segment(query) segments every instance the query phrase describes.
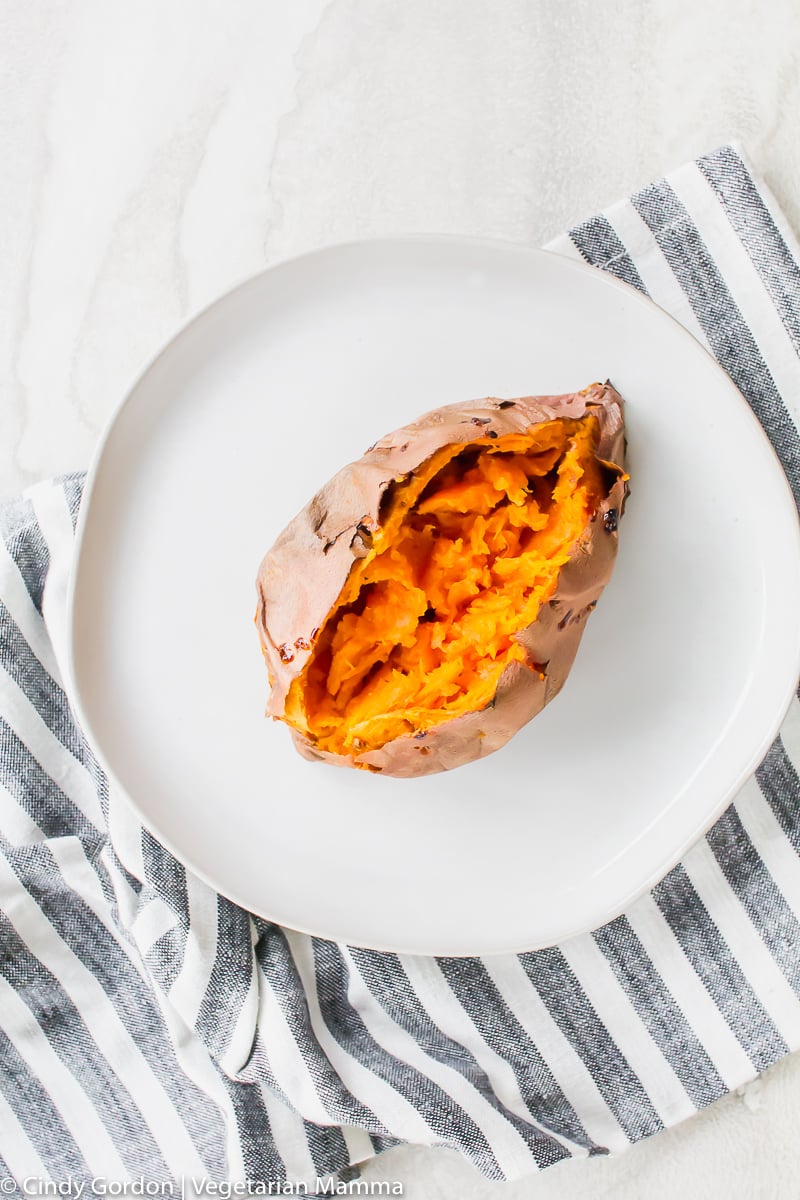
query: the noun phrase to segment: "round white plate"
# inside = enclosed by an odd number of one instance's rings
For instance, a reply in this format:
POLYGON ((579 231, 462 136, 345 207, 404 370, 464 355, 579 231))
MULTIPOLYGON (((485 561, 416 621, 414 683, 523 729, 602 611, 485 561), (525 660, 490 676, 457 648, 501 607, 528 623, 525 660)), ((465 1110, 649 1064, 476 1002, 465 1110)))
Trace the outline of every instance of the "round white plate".
POLYGON ((688 333, 628 287, 558 256, 502 243, 422 237, 337 246, 275 267, 237 288, 188 324, 146 370, 117 412, 92 469, 81 514, 71 610, 72 682, 81 720, 100 757, 156 836, 201 877, 250 910, 294 928, 379 949, 455 955, 518 951, 547 945, 609 920, 664 874, 721 812, 769 745, 789 701, 800 668, 800 545, 795 509, 779 466, 757 422, 726 376, 688 333), (256 567, 275 536, 324 481, 381 435, 433 407, 469 398, 572 391, 608 376, 627 400, 632 494, 622 525, 617 569, 587 628, 573 671, 561 695, 502 751, 473 765, 423 780, 398 780, 306 762, 295 753, 286 728, 263 717, 268 685, 253 623, 256 567))

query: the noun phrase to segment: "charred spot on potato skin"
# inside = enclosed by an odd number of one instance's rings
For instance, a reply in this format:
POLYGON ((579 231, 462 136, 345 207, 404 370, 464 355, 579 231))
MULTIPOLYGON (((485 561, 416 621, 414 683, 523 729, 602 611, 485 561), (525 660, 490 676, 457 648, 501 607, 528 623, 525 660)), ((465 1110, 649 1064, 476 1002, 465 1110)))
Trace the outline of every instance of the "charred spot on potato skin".
POLYGON ((488 433, 488 437, 491 439, 497 439, 498 435, 497 431, 493 430, 489 430, 488 433))
POLYGON ((474 416, 469 420, 473 425, 480 426, 490 424, 492 418, 482 418, 474 416))
POLYGON ((317 638, 320 632, 320 627, 315 627, 311 632, 311 638, 312 642, 317 638))
POLYGON ((301 636, 296 639, 294 644, 296 649, 301 651, 305 651, 310 649, 310 645, 307 639, 301 636))
POLYGON ((512 400, 503 400, 498 403, 498 409, 504 410, 515 406, 516 402, 512 400))
POLYGON ((559 622, 557 627, 559 631, 562 631, 569 623, 573 615, 573 610, 569 609, 567 612, 559 622))
POLYGON ((416 732, 413 736, 415 740, 424 740, 427 736, 427 731, 423 731, 416 732))
POLYGON ((278 647, 278 653, 280 658, 283 663, 288 664, 294 660, 294 653, 291 647, 287 642, 278 647))
POLYGON ((603 527, 605 531, 610 534, 617 532, 619 523, 619 511, 615 508, 610 508, 603 514, 603 527))

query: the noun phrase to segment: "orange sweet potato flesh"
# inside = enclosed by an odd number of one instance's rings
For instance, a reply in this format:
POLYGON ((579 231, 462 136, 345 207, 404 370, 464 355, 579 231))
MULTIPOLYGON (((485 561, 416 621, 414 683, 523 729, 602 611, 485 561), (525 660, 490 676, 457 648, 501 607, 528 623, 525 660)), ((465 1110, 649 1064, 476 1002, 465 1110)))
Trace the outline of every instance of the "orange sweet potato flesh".
MULTIPOLYGON (((292 727, 298 748, 310 758, 406 776, 447 769, 497 748, 550 699, 569 669, 584 623, 611 571, 624 488, 621 400, 610 385, 593 385, 596 390, 565 397, 476 402, 443 410, 445 424, 462 437, 437 445, 409 470, 397 470, 381 483, 378 505, 364 513, 364 495, 353 495, 357 520, 347 527, 348 559, 342 557, 341 535, 316 549, 330 596, 329 557, 334 551, 340 561, 338 592, 307 632, 279 641, 281 605, 269 602, 289 579, 287 549, 296 542, 295 579, 310 568, 305 536, 309 520, 287 530, 261 565, 257 621, 273 683, 272 714, 292 727), (583 602, 579 609, 559 609, 559 590, 566 572, 567 592, 583 602), (548 634, 537 648, 537 625, 548 634)), ((425 418, 398 434, 421 428, 420 440, 429 448, 431 423, 425 418)), ((315 591, 311 580, 302 595, 313 607, 315 591)), ((376 449, 399 448, 394 434, 376 449)), ((319 511, 325 488, 308 508, 319 511)), ((359 464, 350 467, 350 485, 359 464)))

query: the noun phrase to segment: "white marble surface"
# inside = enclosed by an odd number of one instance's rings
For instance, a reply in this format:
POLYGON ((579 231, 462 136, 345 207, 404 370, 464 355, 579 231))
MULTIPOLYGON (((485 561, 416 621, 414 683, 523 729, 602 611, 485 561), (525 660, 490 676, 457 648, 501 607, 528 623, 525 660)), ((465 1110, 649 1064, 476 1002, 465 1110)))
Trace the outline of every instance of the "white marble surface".
MULTIPOLYGON (((87 466, 103 423, 133 375, 184 319, 240 278, 272 261, 332 241, 372 234, 424 229, 492 235, 537 243, 692 156, 736 136, 768 180, 796 229, 800 228, 800 150, 795 132, 800 90, 800 20, 795 0, 613 0, 204 0, 0 0, 0 379, 0 495, 52 473, 87 466)), ((800 1061, 797 1057, 684 1126, 652 1139, 619 1159, 562 1164, 537 1178, 510 1185, 487 1184, 450 1153, 412 1148, 395 1151, 368 1170, 373 1178, 402 1178, 410 1197, 548 1197, 635 1200, 793 1197, 800 1163, 794 1116, 800 1106, 800 1061)))

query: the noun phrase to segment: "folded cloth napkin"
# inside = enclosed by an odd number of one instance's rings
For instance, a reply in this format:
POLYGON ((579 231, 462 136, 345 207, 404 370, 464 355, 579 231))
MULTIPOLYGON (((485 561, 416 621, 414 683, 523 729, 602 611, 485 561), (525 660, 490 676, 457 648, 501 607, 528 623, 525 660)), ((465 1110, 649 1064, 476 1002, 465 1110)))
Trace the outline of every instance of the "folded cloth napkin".
MULTIPOLYGON (((243 1180, 308 1185, 401 1141, 455 1147, 488 1177, 513 1179, 570 1156, 615 1152, 698 1111, 800 1046, 800 706, 795 699, 779 738, 725 815, 652 892, 607 926, 542 952, 482 959, 405 957, 347 947, 283 929, 246 913, 192 876, 152 836, 108 785, 71 713, 61 680, 65 591, 82 478, 73 476, 37 486, 2 511, 0 554, 0 1056, 0 1175, 15 1180, 243 1180)), ((571 231, 550 248, 585 259, 648 293, 709 348, 751 403, 800 499, 800 251, 774 202, 735 150, 725 146, 571 231)))

